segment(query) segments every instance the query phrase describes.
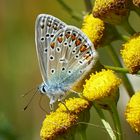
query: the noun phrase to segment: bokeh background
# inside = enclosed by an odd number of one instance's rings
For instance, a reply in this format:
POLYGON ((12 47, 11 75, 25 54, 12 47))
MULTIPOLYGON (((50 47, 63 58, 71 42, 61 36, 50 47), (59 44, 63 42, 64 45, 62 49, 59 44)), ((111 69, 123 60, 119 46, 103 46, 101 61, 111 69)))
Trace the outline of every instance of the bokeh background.
MULTIPOLYGON (((71 16, 57 0, 39 0, 41 1, 33 0, 0 0, 0 140, 38 140, 40 139, 39 135, 42 122, 46 114, 39 106, 39 100, 40 96, 39 94, 35 97, 25 112, 23 109, 33 94, 33 91, 25 97, 21 97, 22 94, 24 94, 31 89, 37 87, 42 81, 39 69, 36 53, 35 47, 34 32, 34 26, 37 15, 41 13, 45 13, 53 15, 59 18, 68 24, 74 25, 81 28, 82 21, 78 21, 71 17, 71 16)), ((124 119, 123 112, 125 108, 125 104, 128 102, 128 97, 123 87, 121 87, 121 97, 119 101, 118 109, 120 114, 123 126, 123 133, 124 131, 125 140, 136 140, 140 139, 140 137, 132 132, 130 128, 124 119)), ((88 136, 88 139, 100 139, 109 140, 108 134, 99 126, 103 126, 102 125, 99 118, 93 108, 91 111, 91 123, 98 125, 98 127, 92 126, 88 126, 87 132, 88 136)), ((81 15, 85 13, 85 7, 84 0, 65 0, 66 4, 72 8, 77 14, 81 15)), ((136 13, 132 12, 129 19, 133 28, 138 32, 140 29, 140 18, 136 13)), ((100 55, 100 59, 103 64, 112 64, 112 63, 104 47, 99 50, 100 55)), ((131 80, 135 90, 140 89, 140 77, 134 75, 129 77, 131 80)), ((43 96, 42 104, 44 108, 48 109, 48 99, 43 96)), ((119 46, 120 42, 114 42, 113 46, 119 46)), ((121 48, 117 48, 118 51, 121 48)))

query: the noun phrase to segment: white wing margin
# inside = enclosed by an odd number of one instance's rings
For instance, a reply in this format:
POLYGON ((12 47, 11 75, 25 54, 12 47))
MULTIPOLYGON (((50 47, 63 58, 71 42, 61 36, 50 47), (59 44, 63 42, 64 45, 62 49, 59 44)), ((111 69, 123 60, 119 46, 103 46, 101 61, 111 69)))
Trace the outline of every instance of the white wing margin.
POLYGON ((37 54, 39 62, 41 74, 44 82, 47 83, 50 75, 49 73, 50 61, 50 50, 51 52, 50 45, 53 49, 53 44, 50 44, 54 37, 57 32, 64 29, 66 26, 66 24, 57 18, 50 15, 44 14, 39 14, 36 20, 35 27, 35 38, 37 54))

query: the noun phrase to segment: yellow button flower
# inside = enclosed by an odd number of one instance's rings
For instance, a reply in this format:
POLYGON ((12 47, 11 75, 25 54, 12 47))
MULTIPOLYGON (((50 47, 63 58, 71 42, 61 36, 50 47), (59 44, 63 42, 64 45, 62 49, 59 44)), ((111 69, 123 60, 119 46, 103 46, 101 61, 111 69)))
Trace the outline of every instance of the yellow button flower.
POLYGON ((128 104, 127 105, 125 113, 125 116, 127 121, 130 125, 134 131, 140 134, 140 91, 138 92, 136 92, 135 95, 132 96, 128 104))
MULTIPOLYGON (((75 113, 73 114, 78 114, 85 110, 85 109, 89 109, 91 106, 91 105, 87 100, 80 98, 70 98, 67 100, 65 100, 65 103, 70 112, 75 113)), ((61 103, 60 102, 58 109, 55 111, 61 111, 62 112, 63 111, 67 111, 66 107, 61 103)))
POLYGON ((76 115, 64 112, 53 112, 49 115, 47 115, 43 123, 40 134, 42 140, 54 140, 55 138, 60 136, 66 133, 69 129, 70 128, 75 124, 76 124, 77 120, 77 116, 76 115))
POLYGON ((98 99, 102 99, 109 96, 113 96, 111 95, 117 90, 119 85, 120 85, 121 81, 114 73, 113 71, 109 70, 102 70, 102 71, 95 74, 93 74, 91 75, 89 80, 86 80, 86 84, 84 85, 83 96, 85 96, 88 100, 93 101, 98 99))
POLYGON ((122 20, 122 19, 128 15, 128 0, 96 0, 93 8, 93 13, 94 17, 100 18, 101 19, 106 22, 113 24, 119 24, 122 20))
POLYGON ((86 34, 93 43, 95 47, 96 48, 99 44, 100 43, 105 29, 104 24, 104 22, 98 18, 94 18, 92 14, 88 15, 87 14, 84 18, 82 28, 81 30, 86 34))
POLYGON ((138 35, 134 35, 132 38, 131 37, 129 41, 124 44, 123 45, 123 49, 121 50, 121 54, 125 65, 129 70, 130 73, 136 73, 139 69, 140 71, 140 34, 136 34, 138 35))

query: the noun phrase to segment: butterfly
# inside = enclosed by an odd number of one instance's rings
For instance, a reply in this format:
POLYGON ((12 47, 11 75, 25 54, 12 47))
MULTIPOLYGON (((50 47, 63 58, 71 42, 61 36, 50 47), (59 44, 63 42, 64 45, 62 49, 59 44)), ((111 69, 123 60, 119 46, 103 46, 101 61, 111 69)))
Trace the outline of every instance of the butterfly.
POLYGON ((76 81, 80 81, 81 77, 83 77, 94 65, 98 57, 98 55, 95 49, 93 44, 89 39, 81 30, 74 26, 68 25, 57 18, 53 16, 46 14, 41 14, 37 16, 37 17, 35 25, 35 35, 36 49, 39 62, 40 69, 43 81, 43 83, 39 85, 38 89, 42 93, 48 96, 50 100, 50 105, 54 104, 57 100, 62 101, 65 97, 67 92, 71 90, 72 86, 76 81))

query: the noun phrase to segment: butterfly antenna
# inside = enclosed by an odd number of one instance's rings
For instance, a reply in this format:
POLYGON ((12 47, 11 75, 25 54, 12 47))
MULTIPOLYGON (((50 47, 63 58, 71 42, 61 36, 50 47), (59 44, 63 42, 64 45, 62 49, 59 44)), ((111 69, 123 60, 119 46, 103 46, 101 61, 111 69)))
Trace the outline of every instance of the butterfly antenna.
POLYGON ((22 97, 24 97, 30 93, 32 92, 30 91, 32 91, 37 88, 33 88, 31 89, 22 95, 22 97))
POLYGON ((41 103, 43 95, 42 94, 40 95, 39 104, 40 108, 47 114, 50 114, 42 107, 41 103))
POLYGON ((32 101, 34 97, 37 93, 38 90, 36 90, 32 96, 28 103, 24 108, 24 112, 26 110, 32 101))

